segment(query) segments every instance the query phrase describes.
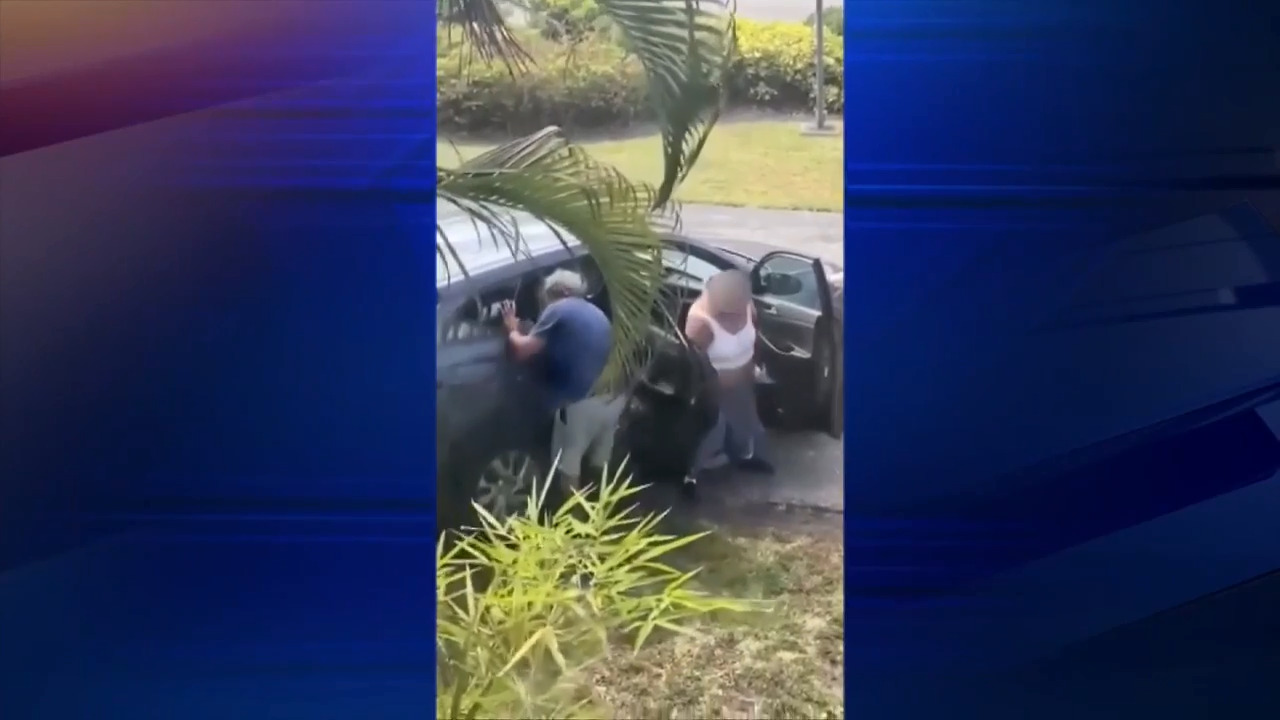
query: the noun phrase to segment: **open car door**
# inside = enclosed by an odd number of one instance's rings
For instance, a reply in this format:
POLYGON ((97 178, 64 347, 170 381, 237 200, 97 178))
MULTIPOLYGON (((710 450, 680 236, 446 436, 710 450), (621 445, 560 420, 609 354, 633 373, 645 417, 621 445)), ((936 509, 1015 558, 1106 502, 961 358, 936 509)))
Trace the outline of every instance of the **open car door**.
POLYGON ((761 401, 765 408, 777 412, 783 424, 791 427, 822 430, 839 439, 843 432, 843 334, 836 311, 831 288, 822 263, 818 259, 784 251, 768 253, 758 261, 751 273, 757 318, 758 338, 757 357, 763 371, 760 380, 761 401))

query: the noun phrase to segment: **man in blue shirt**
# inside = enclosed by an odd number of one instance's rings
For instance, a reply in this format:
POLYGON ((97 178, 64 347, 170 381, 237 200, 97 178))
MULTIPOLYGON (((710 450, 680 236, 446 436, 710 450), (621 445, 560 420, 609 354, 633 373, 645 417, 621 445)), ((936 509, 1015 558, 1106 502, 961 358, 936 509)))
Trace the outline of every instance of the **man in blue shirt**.
POLYGON ((611 458, 617 423, 625 406, 625 397, 620 394, 600 391, 596 386, 609 359, 612 348, 612 327, 604 312, 584 298, 585 283, 579 274, 566 270, 557 270, 548 276, 543 285, 544 308, 533 328, 527 334, 520 331, 513 302, 503 303, 503 317, 515 358, 521 362, 540 355, 545 360, 547 388, 555 414, 552 454, 559 454, 558 468, 567 493, 578 488, 584 457, 595 470, 602 469, 611 458))

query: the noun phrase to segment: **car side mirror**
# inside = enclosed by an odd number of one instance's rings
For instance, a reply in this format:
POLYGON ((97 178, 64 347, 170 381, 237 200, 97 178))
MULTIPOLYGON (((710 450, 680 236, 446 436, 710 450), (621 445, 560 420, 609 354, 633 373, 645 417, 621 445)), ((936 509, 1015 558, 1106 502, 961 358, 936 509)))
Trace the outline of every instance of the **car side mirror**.
POLYGON ((759 275, 753 284, 757 293, 784 297, 797 294, 803 291, 803 283, 797 278, 791 275, 780 273, 764 273, 759 275))

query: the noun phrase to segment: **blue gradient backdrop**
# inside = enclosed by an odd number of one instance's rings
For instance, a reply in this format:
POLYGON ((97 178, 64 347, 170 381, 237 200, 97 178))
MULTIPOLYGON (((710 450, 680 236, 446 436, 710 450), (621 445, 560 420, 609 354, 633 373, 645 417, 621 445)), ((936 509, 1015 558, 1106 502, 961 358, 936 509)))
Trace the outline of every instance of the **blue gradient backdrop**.
POLYGON ((846 250, 847 704, 850 717, 1043 718, 1274 716, 1280 697, 1266 669, 1280 667, 1280 601, 1279 453, 1280 309, 1271 306, 1107 325, 1050 327, 1069 305, 1279 280, 1280 15, 1272 4, 1229 1, 927 1, 846 3, 846 250), (1152 241, 1124 238, 1166 226, 1179 249, 1152 251, 1152 241), (1205 408, 1252 391, 1261 416, 1228 405, 1205 408))
MULTIPOLYGON (((433 303, 434 8, 414 2, 159 3, 145 14, 164 37, 146 51, 102 48, 102 58, 4 79, 0 92, 6 119, 0 174, 3 450, 0 541, 0 716, 8 720, 420 718, 430 716, 434 693, 434 476, 433 303), (391 182, 423 191, 418 208, 395 206, 377 191, 391 182)), ((54 11, 16 2, 7 23, 54 11)), ((117 16, 138 18, 137 8, 121 2, 117 16)))
MULTIPOLYGON (((427 189, 434 158, 430 71, 432 8, 423 2, 157 3, 154 13, 230 12, 237 23, 194 22, 204 34, 14 77, 13 37, 0 74, 0 441, 0 716, 7 719, 419 718, 432 703, 433 418, 430 211, 375 192, 384 187, 427 189)), ((1277 586, 1280 546, 1273 384, 1280 373, 1280 320, 1269 309, 1057 334, 1031 331, 1128 256, 1119 237, 1200 215, 1229 230, 1274 277, 1278 108, 1275 10, 1241 1, 850 2, 846 30, 848 534, 847 701, 853 717, 1109 718, 1157 712, 1166 718, 1273 716, 1277 586), (1043 470, 1042 461, 1172 418, 1179 434, 1105 470, 1043 470), (1206 405, 1254 391, 1258 416, 1206 405)), ((1133 295, 1147 293, 1216 263, 1182 258, 1133 277, 1133 295)), ((1233 285, 1233 268, 1186 282, 1233 285)), ((12 32, 18 0, 5 0, 5 32, 12 32)), ((1183 243, 1221 241, 1192 226, 1183 243)))

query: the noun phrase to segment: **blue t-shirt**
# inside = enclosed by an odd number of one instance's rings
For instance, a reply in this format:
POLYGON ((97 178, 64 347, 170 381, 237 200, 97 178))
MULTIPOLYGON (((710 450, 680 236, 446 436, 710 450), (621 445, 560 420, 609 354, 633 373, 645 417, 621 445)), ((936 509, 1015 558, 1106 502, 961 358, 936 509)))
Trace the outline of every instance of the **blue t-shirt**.
POLYGON ((612 329, 607 316, 597 307, 584 298, 566 298, 547 304, 530 334, 545 341, 544 357, 550 401, 554 409, 587 398, 607 363, 612 347, 612 329))

